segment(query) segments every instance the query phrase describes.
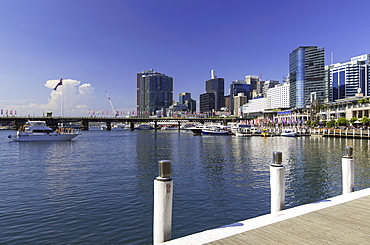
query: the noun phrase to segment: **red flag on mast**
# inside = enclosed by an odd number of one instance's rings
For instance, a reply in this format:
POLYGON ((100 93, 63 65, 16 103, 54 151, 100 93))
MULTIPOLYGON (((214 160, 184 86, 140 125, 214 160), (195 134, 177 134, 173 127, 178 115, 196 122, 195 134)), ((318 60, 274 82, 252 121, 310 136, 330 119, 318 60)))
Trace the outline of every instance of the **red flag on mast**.
POLYGON ((59 82, 55 87, 54 90, 57 90, 58 86, 61 86, 62 84, 62 79, 63 81, 62 77, 59 82))

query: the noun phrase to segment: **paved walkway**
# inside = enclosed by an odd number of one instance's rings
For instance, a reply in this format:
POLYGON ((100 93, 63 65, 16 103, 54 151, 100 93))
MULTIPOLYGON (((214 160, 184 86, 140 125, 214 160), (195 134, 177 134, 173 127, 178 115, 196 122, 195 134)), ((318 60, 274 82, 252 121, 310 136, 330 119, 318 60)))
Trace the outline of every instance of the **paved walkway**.
POLYGON ((335 197, 318 202, 304 205, 297 207, 243 221, 220 228, 205 231, 167 242, 163 244, 187 245, 192 244, 300 244, 370 244, 370 188, 364 190, 358 191, 348 194, 335 197))

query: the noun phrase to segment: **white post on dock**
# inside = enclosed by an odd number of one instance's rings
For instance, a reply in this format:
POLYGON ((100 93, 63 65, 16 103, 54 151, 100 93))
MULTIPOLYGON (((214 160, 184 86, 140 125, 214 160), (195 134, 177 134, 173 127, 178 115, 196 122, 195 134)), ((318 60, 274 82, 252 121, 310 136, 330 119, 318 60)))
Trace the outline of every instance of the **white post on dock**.
POLYGON ((354 160, 352 156, 353 152, 353 148, 351 146, 347 146, 345 150, 345 154, 342 159, 342 188, 343 192, 341 193, 345 194, 350 193, 354 191, 354 160))
POLYGON ((153 244, 158 244, 167 241, 171 239, 172 215, 173 191, 173 181, 170 177, 171 171, 171 161, 167 160, 159 161, 159 175, 154 181, 154 200, 153 235, 153 244))
POLYGON ((285 207, 285 169, 283 165, 282 167, 282 153, 280 152, 273 152, 273 162, 270 166, 270 177, 271 199, 271 213, 279 211, 284 209, 285 207))

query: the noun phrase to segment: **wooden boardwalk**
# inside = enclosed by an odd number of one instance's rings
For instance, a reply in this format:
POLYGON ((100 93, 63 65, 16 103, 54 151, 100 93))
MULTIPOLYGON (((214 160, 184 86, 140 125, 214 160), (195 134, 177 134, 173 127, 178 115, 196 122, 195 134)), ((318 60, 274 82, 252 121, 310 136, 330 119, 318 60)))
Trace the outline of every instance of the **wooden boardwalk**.
POLYGON ((370 196, 369 196, 306 214, 249 231, 244 232, 236 235, 208 243, 206 244, 370 244, 370 196))
POLYGON ((370 244, 370 189, 366 189, 359 191, 327 199, 319 202, 308 204, 293 208, 243 221, 227 226, 198 233, 164 243, 165 244, 210 244, 214 245, 223 244, 370 244))

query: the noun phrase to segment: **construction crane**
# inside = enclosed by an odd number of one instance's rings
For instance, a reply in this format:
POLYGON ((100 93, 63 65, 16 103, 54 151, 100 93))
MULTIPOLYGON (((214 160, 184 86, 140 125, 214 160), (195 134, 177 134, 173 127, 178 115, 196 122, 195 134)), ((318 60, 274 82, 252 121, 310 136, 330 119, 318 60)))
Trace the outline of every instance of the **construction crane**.
POLYGON ((119 114, 118 112, 115 108, 111 99, 110 96, 109 96, 107 91, 105 91, 106 94, 112 109, 112 111, 115 115, 116 118, 119 114))

